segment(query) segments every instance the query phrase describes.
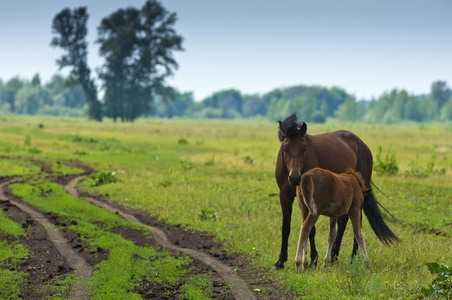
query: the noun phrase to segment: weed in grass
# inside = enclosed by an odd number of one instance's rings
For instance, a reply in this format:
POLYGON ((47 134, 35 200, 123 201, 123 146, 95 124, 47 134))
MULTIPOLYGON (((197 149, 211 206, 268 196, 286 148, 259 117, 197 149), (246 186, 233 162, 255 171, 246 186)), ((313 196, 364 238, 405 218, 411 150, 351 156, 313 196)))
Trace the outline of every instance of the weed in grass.
POLYGON ((30 135, 27 134, 25 137, 24 144, 24 146, 31 146, 31 139, 30 135))
POLYGON ((428 162, 426 167, 424 167, 417 165, 416 161, 414 159, 410 164, 410 169, 405 172, 405 176, 419 177, 423 178, 428 177, 431 175, 443 175, 446 173, 446 169, 442 168, 438 170, 434 170, 435 162, 434 163, 434 158, 433 156, 429 162, 428 162))
POLYGON ((72 141, 74 142, 78 142, 93 143, 98 143, 98 140, 94 138, 87 138, 77 135, 73 137, 72 141))
POLYGON ((382 146, 378 146, 378 152, 376 155, 376 163, 374 163, 373 170, 378 173, 381 174, 387 174, 391 175, 396 174, 399 170, 399 168, 395 152, 391 151, 391 147, 384 158, 382 158, 382 146))
POLYGON ((244 162, 248 164, 255 164, 256 160, 255 162, 255 159, 254 159, 248 155, 244 158, 244 162))
POLYGON ((188 161, 186 160, 181 160, 180 163, 182 167, 183 170, 186 171, 194 169, 194 165, 188 161))
POLYGON ((35 146, 28 148, 28 152, 34 154, 39 154, 43 152, 35 146))
POLYGON ((181 145, 186 145, 188 144, 188 140, 185 138, 181 137, 180 139, 179 137, 178 144, 181 145))
POLYGON ((81 150, 77 150, 72 153, 75 155, 84 156, 88 155, 88 152, 81 150))
POLYGON ((91 187, 94 187, 110 183, 114 183, 118 181, 117 177, 116 176, 117 173, 114 171, 109 172, 105 171, 100 171, 90 176, 90 177, 93 181, 91 185, 91 187))
POLYGON ((196 275, 189 278, 186 283, 182 286, 182 290, 183 294, 181 295, 181 299, 197 299, 201 300, 208 299, 212 299, 213 295, 213 284, 211 280, 212 277, 207 275, 196 275))
POLYGON ((435 262, 427 263, 428 270, 433 274, 436 274, 437 276, 428 287, 424 287, 421 289, 425 296, 441 296, 449 299, 452 298, 452 268, 445 264, 439 264, 435 262))
POLYGON ((158 186, 167 187, 172 185, 172 181, 169 179, 163 179, 165 180, 161 180, 158 184, 160 185, 158 186))
POLYGON ((16 145, 7 145, 4 147, 3 148, 3 152, 8 153, 16 153, 23 150, 23 147, 18 144, 14 144, 16 145))
POLYGON ((215 221, 218 219, 218 215, 219 213, 214 210, 210 209, 201 209, 201 210, 198 215, 201 221, 215 221))
POLYGON ((215 157, 215 156, 210 157, 212 158, 207 159, 204 163, 205 166, 212 166, 216 164, 215 157))

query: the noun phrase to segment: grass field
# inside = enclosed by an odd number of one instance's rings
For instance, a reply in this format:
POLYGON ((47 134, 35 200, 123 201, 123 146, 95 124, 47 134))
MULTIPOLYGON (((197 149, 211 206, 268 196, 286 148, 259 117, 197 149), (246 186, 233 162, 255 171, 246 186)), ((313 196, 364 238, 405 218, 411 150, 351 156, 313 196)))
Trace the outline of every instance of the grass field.
MULTIPOLYGON (((349 264, 352 245, 352 230, 350 225, 344 237, 339 264, 332 267, 320 267, 298 275, 293 264, 300 225, 299 210, 295 203, 289 247, 289 259, 284 270, 270 271, 279 254, 282 219, 277 187, 274 177, 274 166, 280 143, 277 137, 277 124, 264 120, 166 120, 158 119, 140 120, 134 123, 90 122, 78 119, 3 117, 0 121, 0 176, 23 175, 37 173, 36 166, 29 168, 25 159, 36 158, 54 164, 57 169, 61 160, 77 159, 101 171, 116 171, 118 182, 91 188, 92 179, 82 182, 80 187, 91 193, 106 195, 109 199, 129 207, 142 208, 166 222, 212 233, 224 244, 227 251, 245 253, 260 268, 268 271, 268 277, 289 290, 294 290, 308 299, 322 298, 345 299, 379 298, 407 299, 419 297, 421 287, 429 285, 434 277, 427 269, 426 262, 452 263, 452 127, 444 125, 395 125, 389 126, 361 124, 308 124, 308 133, 313 134, 342 129, 353 131, 370 147, 375 156, 381 147, 382 161, 389 152, 395 156, 399 169, 397 174, 374 174, 373 181, 389 198, 377 192, 377 197, 387 210, 398 219, 399 223, 388 221, 391 228, 401 239, 401 243, 388 247, 380 243, 364 217, 363 229, 370 266, 358 259, 353 264, 349 264)), ((325 255, 329 220, 325 217, 318 220, 316 239, 321 258, 325 255)), ((65 172, 65 166, 59 172, 65 172)))

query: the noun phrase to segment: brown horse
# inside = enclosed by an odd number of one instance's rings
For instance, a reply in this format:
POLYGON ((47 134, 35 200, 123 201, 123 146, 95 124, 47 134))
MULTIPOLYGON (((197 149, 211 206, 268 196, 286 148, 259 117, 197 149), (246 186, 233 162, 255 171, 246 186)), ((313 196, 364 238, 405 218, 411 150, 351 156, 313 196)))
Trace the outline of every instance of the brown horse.
MULTIPOLYGON (((371 192, 371 189, 367 188, 361 174, 350 168, 344 174, 336 174, 324 169, 315 168, 308 171, 302 175, 301 184, 296 187, 298 203, 302 213, 302 223, 295 262, 297 272, 301 272, 302 268, 306 269, 308 265, 307 250, 307 241, 310 230, 314 226, 320 215, 324 215, 330 217, 330 230, 328 238, 328 246, 324 264, 328 265, 331 261, 333 243, 336 238, 336 224, 339 217, 348 216, 352 223, 355 238, 359 245, 363 258, 367 260, 367 256, 361 229, 361 210, 364 200, 364 194, 371 192)), ((371 214, 368 219, 371 224, 380 221, 371 214)))
MULTIPOLYGON (((290 233, 290 228, 293 202, 296 195, 296 187, 301 183, 301 175, 312 168, 318 167, 329 170, 337 174, 343 173, 349 168, 356 170, 362 174, 366 187, 370 189, 373 161, 372 153, 365 143, 353 133, 344 130, 315 135, 307 135, 307 123, 299 123, 295 113, 279 123, 279 138, 282 143, 278 154, 275 171, 276 180, 280 190, 280 202, 283 214, 282 231, 282 240, 279 258, 273 269, 282 269, 287 260, 288 240, 290 233)), ((340 247, 345 228, 348 221, 348 216, 338 219, 338 233, 332 251, 332 258, 336 259, 339 254, 340 247)), ((386 244, 398 239, 383 221, 379 223, 384 224, 377 229, 377 237, 386 244)), ((315 225, 311 231, 309 236, 311 247, 311 263, 316 263, 318 255, 315 246, 315 225)), ((373 204, 379 212, 376 200, 372 192, 365 196, 365 201, 373 204)), ((358 246, 355 238, 352 256, 356 254, 358 246)))

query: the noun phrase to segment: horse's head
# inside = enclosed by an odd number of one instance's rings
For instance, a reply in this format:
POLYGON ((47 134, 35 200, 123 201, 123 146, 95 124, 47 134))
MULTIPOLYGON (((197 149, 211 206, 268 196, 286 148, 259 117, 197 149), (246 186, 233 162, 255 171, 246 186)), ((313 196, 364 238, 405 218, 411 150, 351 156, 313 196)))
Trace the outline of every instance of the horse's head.
POLYGON ((282 150, 283 161, 289 173, 288 178, 290 184, 297 187, 301 181, 301 172, 306 160, 306 153, 307 145, 304 136, 307 130, 307 126, 306 123, 298 123, 296 115, 294 113, 283 122, 279 121, 279 137, 282 142, 281 148, 282 150))

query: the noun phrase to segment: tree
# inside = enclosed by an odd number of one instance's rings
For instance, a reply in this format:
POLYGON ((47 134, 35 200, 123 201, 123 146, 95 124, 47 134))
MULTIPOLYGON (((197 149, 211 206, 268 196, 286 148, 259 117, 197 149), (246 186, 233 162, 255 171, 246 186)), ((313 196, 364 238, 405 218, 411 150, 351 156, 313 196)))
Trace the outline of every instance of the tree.
POLYGON ((6 83, 3 87, 0 96, 2 104, 4 103, 9 106, 9 111, 14 112, 15 112, 15 106, 16 96, 17 92, 21 89, 24 84, 24 82, 20 79, 17 77, 15 77, 6 82, 6 83))
POLYGON ((224 90, 215 93, 211 96, 207 98, 203 101, 205 107, 208 108, 214 109, 217 111, 221 111, 220 118, 233 118, 241 115, 242 111, 242 104, 243 100, 241 95, 239 91, 234 89, 230 89, 228 90, 224 90))
POLYGON ((452 100, 449 100, 443 107, 441 111, 441 118, 444 122, 445 121, 447 120, 452 121, 452 100))
POLYGON ((432 83, 431 88, 431 95, 432 99, 436 102, 438 106, 438 110, 441 110, 443 106, 451 97, 451 91, 447 85, 448 84, 444 81, 437 81, 432 83))
POLYGON ((260 97, 257 95, 254 95, 245 97, 244 98, 242 109, 242 113, 243 117, 250 117, 258 115, 265 116, 267 113, 267 107, 264 100, 260 97))
POLYGON ((362 117, 364 112, 364 107, 362 103, 358 103, 356 102, 354 97, 353 96, 349 96, 345 102, 341 105, 335 113, 336 116, 339 120, 344 121, 349 121, 353 122, 361 120, 362 117))
POLYGON ((87 30, 86 24, 89 16, 84 6, 73 10, 68 9, 64 9, 54 17, 52 25, 52 32, 56 35, 51 42, 51 46, 55 47, 59 47, 67 52, 56 62, 60 69, 66 67, 72 67, 68 82, 73 85, 80 84, 84 90, 88 106, 88 113, 90 118, 100 121, 102 120, 101 104, 98 99, 97 94, 97 90, 94 81, 91 77, 91 71, 87 63, 87 44, 86 40, 87 30))
POLYGON ((17 92, 16 99, 16 112, 20 114, 24 114, 35 115, 40 107, 41 103, 39 95, 39 87, 31 85, 25 85, 17 92))
POLYGON ((176 33, 173 27, 177 19, 175 13, 169 13, 157 0, 148 0, 140 10, 134 8, 120 9, 102 20, 101 24, 98 28, 99 37, 97 41, 100 45, 100 54, 105 57, 106 62, 100 73, 100 77, 103 81, 105 112, 107 116, 112 117, 115 121, 118 117, 123 121, 132 121, 139 116, 150 112, 155 96, 167 97, 166 93, 170 90, 165 85, 165 80, 178 66, 173 56, 173 51, 182 51, 182 37, 176 33))

